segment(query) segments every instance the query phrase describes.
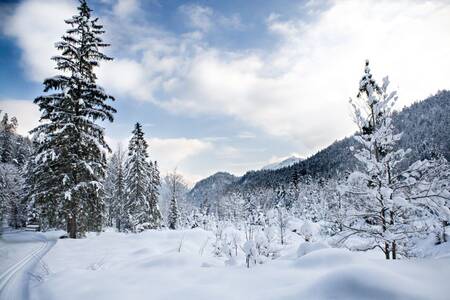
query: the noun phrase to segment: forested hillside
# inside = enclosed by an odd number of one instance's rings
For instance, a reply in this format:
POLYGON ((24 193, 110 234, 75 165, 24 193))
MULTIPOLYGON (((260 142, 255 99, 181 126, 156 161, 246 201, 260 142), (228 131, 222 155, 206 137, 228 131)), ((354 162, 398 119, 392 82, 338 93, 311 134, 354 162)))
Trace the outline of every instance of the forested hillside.
MULTIPOLYGON (((404 133, 397 147, 411 150, 401 165, 406 166, 417 160, 442 155, 448 160, 450 160, 450 123, 450 91, 443 90, 422 101, 416 103, 393 114, 393 124, 396 131, 404 133)), ((250 171, 237 180, 230 182, 230 186, 222 189, 228 191, 249 190, 260 188, 275 188, 280 185, 287 185, 293 180, 307 176, 313 178, 334 178, 344 176, 356 168, 357 164, 354 154, 350 149, 357 146, 353 137, 347 137, 334 143, 312 156, 289 167, 275 170, 266 170, 250 171)), ((200 187, 196 185, 189 194, 202 197, 206 192, 200 193, 196 190, 200 187)), ((201 203, 202 199, 196 199, 196 203, 201 203)), ((218 201, 209 197, 208 201, 218 201)), ((207 180, 212 181, 214 177, 207 180)))

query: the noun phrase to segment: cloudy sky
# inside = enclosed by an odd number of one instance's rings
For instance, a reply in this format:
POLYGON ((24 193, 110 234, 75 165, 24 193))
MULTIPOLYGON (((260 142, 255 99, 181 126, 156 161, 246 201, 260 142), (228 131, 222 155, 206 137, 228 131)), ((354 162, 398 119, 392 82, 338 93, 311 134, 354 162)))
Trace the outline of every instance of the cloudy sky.
MULTIPOLYGON (((98 71, 101 85, 118 99, 114 106, 118 109, 114 124, 104 124, 111 146, 126 145, 134 123, 141 122, 149 139, 151 157, 159 162, 163 173, 176 167, 192 182, 221 170, 239 175, 290 155, 308 157, 334 141, 354 132, 348 99, 356 94, 365 59, 370 59, 373 74, 377 79, 389 74, 393 88, 399 91, 399 108, 426 97, 441 89, 450 89, 450 1, 260 1, 254 0, 244 1, 92 0, 88 2, 107 30, 105 40, 113 45, 105 51, 116 60, 104 63, 98 71)), ((38 0, 4 1, 0 5, 0 108, 19 118, 19 131, 24 134, 38 123, 39 113, 32 100, 42 93, 42 80, 55 74, 54 65, 50 59, 56 52, 53 46, 66 29, 63 20, 74 14, 77 0, 38 0)))

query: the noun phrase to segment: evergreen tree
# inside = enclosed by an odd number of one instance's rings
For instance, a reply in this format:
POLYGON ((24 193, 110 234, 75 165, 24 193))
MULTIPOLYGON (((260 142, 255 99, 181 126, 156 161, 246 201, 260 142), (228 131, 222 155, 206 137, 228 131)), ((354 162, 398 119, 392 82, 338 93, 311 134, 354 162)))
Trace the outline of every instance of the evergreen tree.
POLYGON ((150 197, 149 202, 150 203, 149 208, 150 222, 149 227, 155 229, 161 226, 162 219, 162 215, 160 211, 158 203, 160 186, 161 186, 161 181, 160 174, 157 162, 156 161, 150 162, 150 166, 151 178, 149 193, 150 197))
POLYGON ((140 124, 137 122, 133 131, 133 135, 129 143, 129 150, 125 168, 126 172, 125 182, 126 186, 126 201, 124 207, 125 219, 124 230, 133 231, 151 228, 157 228, 160 226, 161 216, 157 203, 158 192, 154 189, 159 186, 159 173, 157 169, 157 165, 147 161, 148 157, 147 150, 148 146, 146 141, 140 124))
POLYGON ((39 105, 43 123, 32 131, 36 136, 35 163, 33 177, 32 197, 40 212, 41 221, 45 228, 54 227, 62 229, 65 223, 70 239, 81 236, 88 230, 100 230, 104 205, 102 198, 102 183, 105 171, 106 160, 105 153, 109 148, 104 139, 104 129, 95 122, 107 120, 112 122, 115 110, 105 102, 114 98, 105 93, 96 83, 97 78, 93 70, 103 60, 112 60, 99 49, 108 46, 100 37, 104 32, 97 19, 91 15, 92 11, 85 0, 80 0, 78 14, 65 21, 69 28, 60 42, 56 43, 56 48, 61 51, 61 55, 52 58, 56 63, 56 69, 60 71, 59 75, 44 80, 44 92, 49 94, 36 98, 34 102, 39 105))
MULTIPOLYGON (((5 163, 9 163, 13 162, 14 156, 14 151, 15 147, 16 139, 15 135, 18 124, 17 120, 14 116, 11 120, 6 112, 0 122, 0 162, 5 163)), ((0 112, 1 114, 1 109, 0 112)))
POLYGON ((179 224, 180 220, 180 213, 179 208, 178 199, 181 195, 185 186, 181 176, 174 171, 173 173, 167 175, 166 180, 169 187, 170 202, 169 206, 168 217, 168 227, 171 229, 176 229, 179 224))
POLYGON ((7 217, 8 225, 14 228, 19 228, 25 226, 26 220, 26 208, 22 201, 23 197, 22 193, 24 184, 23 175, 21 171, 16 164, 7 163, 9 164, 2 163, 0 166, 0 212, 3 221, 4 217, 7 217))
POLYGON ((387 93, 389 82, 387 76, 383 81, 383 85, 379 86, 373 78, 367 60, 365 68, 365 73, 361 80, 357 99, 360 103, 351 102, 355 112, 355 120, 360 129, 360 133, 355 137, 360 146, 355 152, 355 156, 361 163, 362 167, 360 171, 353 172, 348 179, 349 186, 348 193, 352 196, 350 209, 344 227, 350 230, 350 235, 358 235, 366 240, 366 249, 379 248, 384 252, 386 259, 396 259, 398 254, 408 255, 408 251, 411 246, 412 237, 427 233, 436 219, 434 212, 438 215, 442 215, 441 206, 445 206, 445 202, 448 198, 448 184, 442 184, 447 179, 439 177, 436 167, 445 164, 431 161, 419 161, 411 165, 404 171, 399 171, 399 165, 409 152, 395 147, 397 143, 401 138, 401 134, 395 132, 392 122, 392 110, 397 97, 395 92, 387 93))
POLYGON ((124 215, 125 193, 125 154, 120 147, 112 156, 108 164, 107 176, 104 184, 105 188, 106 219, 106 223, 109 227, 115 225, 118 230, 121 231, 121 224, 123 221, 124 215))
POLYGON ((178 207, 177 199, 176 199, 175 195, 174 195, 170 202, 169 213, 168 220, 168 224, 170 229, 177 229, 179 221, 180 215, 178 207))

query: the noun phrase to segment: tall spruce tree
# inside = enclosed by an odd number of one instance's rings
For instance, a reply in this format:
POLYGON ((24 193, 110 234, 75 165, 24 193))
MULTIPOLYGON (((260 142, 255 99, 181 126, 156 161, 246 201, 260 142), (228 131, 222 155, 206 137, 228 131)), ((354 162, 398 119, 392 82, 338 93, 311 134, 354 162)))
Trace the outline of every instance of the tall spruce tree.
POLYGON ((158 166, 157 161, 153 161, 155 162, 150 162, 151 176, 151 181, 149 193, 150 195, 150 201, 149 199, 150 204, 149 208, 150 220, 150 228, 160 228, 162 220, 162 215, 158 203, 160 192, 161 181, 160 174, 158 166))
POLYGON ((119 148, 112 156, 108 164, 107 174, 104 185, 105 189, 106 218, 106 222, 107 226, 116 226, 117 230, 121 231, 121 224, 124 217, 125 191, 125 154, 119 145, 119 148))
POLYGON ((126 189, 126 201, 124 206, 125 220, 123 225, 124 230, 135 231, 152 228, 156 228, 160 226, 161 216, 157 203, 157 191, 152 190, 154 186, 159 184, 159 174, 153 163, 148 162, 148 154, 147 150, 148 146, 143 133, 141 124, 137 123, 133 131, 133 135, 129 143, 129 147, 128 158, 126 162, 126 175, 125 179, 126 189))
MULTIPOLYGON (((9 163, 13 162, 14 156, 14 148, 16 141, 16 137, 15 135, 18 124, 17 120, 14 116, 10 119, 7 113, 4 113, 2 120, 0 122, 0 163, 9 163)), ((0 112, 1 114, 1 109, 0 112)))
POLYGON ((41 120, 45 122, 32 131, 36 137, 35 166, 33 170, 33 186, 31 191, 44 228, 62 228, 66 226, 70 238, 80 237, 88 230, 100 230, 104 205, 102 199, 102 181, 104 176, 106 163, 105 150, 110 150, 104 139, 104 128, 96 124, 97 120, 107 120, 112 122, 115 109, 107 104, 107 100, 115 100, 96 84, 97 77, 94 72, 100 61, 113 59, 100 52, 100 48, 110 46, 102 41, 101 36, 104 32, 103 28, 92 15, 92 11, 85 0, 80 0, 77 14, 64 22, 70 27, 55 46, 62 54, 52 58, 56 63, 56 69, 60 71, 59 75, 44 80, 44 90, 47 94, 34 99, 42 113, 41 120))

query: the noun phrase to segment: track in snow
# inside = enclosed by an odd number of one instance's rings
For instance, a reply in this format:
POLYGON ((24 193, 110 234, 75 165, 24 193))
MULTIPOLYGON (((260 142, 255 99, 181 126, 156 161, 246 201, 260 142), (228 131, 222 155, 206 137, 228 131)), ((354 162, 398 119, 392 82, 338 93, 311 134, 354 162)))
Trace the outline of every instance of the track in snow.
POLYGON ((30 273, 43 256, 47 253, 56 242, 55 240, 43 240, 37 243, 36 248, 28 254, 19 259, 16 263, 8 268, 4 273, 0 275, 0 300, 25 300, 29 299, 29 287, 30 273))

